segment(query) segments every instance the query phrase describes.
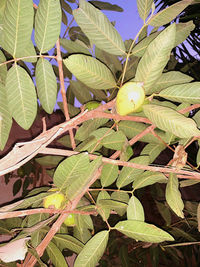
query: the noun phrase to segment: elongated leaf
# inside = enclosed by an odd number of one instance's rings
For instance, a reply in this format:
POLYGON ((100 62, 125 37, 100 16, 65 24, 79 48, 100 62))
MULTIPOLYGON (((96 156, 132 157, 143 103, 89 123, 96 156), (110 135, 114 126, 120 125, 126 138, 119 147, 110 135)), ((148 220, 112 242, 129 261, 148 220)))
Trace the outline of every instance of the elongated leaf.
POLYGON ((123 9, 119 6, 114 4, 108 3, 110 2, 105 2, 93 0, 92 0, 88 2, 92 4, 97 8, 103 10, 108 10, 112 11, 123 12, 123 9))
POLYGON ((138 65, 137 71, 136 72, 135 81, 139 81, 144 82, 144 88, 147 95, 149 94, 149 91, 153 85, 161 75, 163 70, 167 63, 170 57, 170 53, 172 49, 174 46, 176 30, 176 24, 174 23, 161 32, 148 46, 145 52, 138 65))
POLYGON ((63 255, 56 245, 52 242, 50 242, 47 247, 46 249, 47 253, 49 256, 51 260, 54 265, 54 266, 59 267, 67 267, 68 265, 63 255))
POLYGON ((76 151, 83 152, 81 151, 86 151, 90 153, 94 153, 92 152, 97 151, 102 147, 101 141, 100 143, 98 143, 98 139, 96 137, 92 136, 91 136, 77 146, 76 151))
POLYGON ((72 55, 68 57, 68 58, 64 60, 64 63, 69 70, 75 75, 77 79, 84 83, 88 86, 94 89, 107 89, 112 88, 116 86, 116 82, 110 70, 102 63, 98 60, 89 56, 78 54, 76 55, 72 55))
POLYGON ((180 14, 187 6, 191 4, 192 0, 182 0, 184 1, 180 1, 159 12, 153 16, 152 17, 148 23, 149 24, 152 26, 157 27, 164 25, 170 22, 180 14))
POLYGON ((150 163, 152 163, 165 148, 165 145, 163 144, 155 144, 149 143, 151 144, 147 144, 144 148, 141 153, 141 155, 148 155, 150 159, 150 163))
POLYGON ((86 166, 87 168, 87 169, 84 174, 83 174, 77 178, 76 179, 75 181, 71 181, 71 183, 66 189, 66 194, 68 199, 72 201, 75 198, 83 191, 88 187, 91 182, 92 178, 93 180, 94 175, 101 165, 102 163, 102 158, 100 157, 96 158, 98 159, 93 160, 90 164, 86 166))
POLYGON ((56 102, 57 96, 57 84, 56 77, 53 70, 52 66, 49 61, 43 58, 40 58, 37 63, 35 77, 36 75, 36 82, 39 99, 41 103, 42 106, 47 113, 51 114, 53 111, 56 102))
POLYGON ((108 219, 110 214, 110 207, 104 207, 99 204, 100 200, 105 199, 109 200, 110 198, 110 196, 108 192, 106 191, 100 191, 100 194, 99 192, 97 199, 97 203, 96 201, 98 208, 99 206, 98 211, 101 216, 102 216, 103 220, 108 219))
POLYGON ((64 157, 60 156, 42 156, 44 157, 36 158, 35 157, 35 161, 41 165, 47 167, 56 167, 60 161, 64 159, 64 157))
POLYGON ((161 32, 155 32, 151 34, 142 40, 138 43, 134 47, 132 50, 132 54, 138 57, 142 57, 144 55, 145 51, 148 46, 160 33, 161 32))
POLYGON ((190 35, 191 31, 193 31, 195 27, 194 23, 192 22, 194 21, 189 21, 185 23, 178 23, 176 29, 175 48, 177 46, 184 41, 185 41, 186 38, 190 35))
POLYGON ((9 111, 8 106, 6 91, 4 86, 1 82, 0 85, 0 150, 3 150, 8 139, 12 123, 12 118, 9 111))
POLYGON ((34 17, 33 5, 32 0, 21 0, 19 1, 7 0, 5 9, 4 14, 3 40, 3 42, 2 47, 14 57, 17 55, 15 54, 22 52, 26 47, 31 38, 31 35, 33 27, 33 15, 34 17))
POLYGON ((79 81, 75 81, 71 80, 70 83, 69 89, 72 90, 72 91, 74 95, 81 104, 84 104, 90 100, 92 100, 92 97, 89 91, 89 88, 79 81))
POLYGON ((182 103, 183 102, 194 104, 200 103, 200 82, 192 82, 194 83, 189 83, 178 85, 171 86, 163 90, 158 95, 169 100, 182 103))
POLYGON ((31 62, 33 63, 37 62, 36 52, 33 44, 31 40, 30 39, 27 45, 24 50, 16 53, 16 58, 23 58, 23 61, 27 62, 31 62))
POLYGON ((109 135, 104 138, 103 139, 101 143, 103 143, 101 144, 107 148, 117 150, 121 150, 123 145, 126 140, 126 138, 123 132, 122 131, 118 131, 109 135))
MULTIPOLYGON (((7 74, 7 68, 6 64, 1 66, 0 67, 0 83, 5 85, 6 78, 7 74)), ((0 64, 4 62, 6 62, 6 58, 1 50, 0 51, 0 64)))
POLYGON ((111 199, 114 200, 128 204, 129 200, 129 196, 128 193, 121 191, 116 191, 111 194, 111 199))
POLYGON ((87 55, 91 55, 91 53, 89 51, 85 46, 81 45, 80 45, 78 41, 72 41, 68 39, 60 39, 60 42, 62 46, 69 54, 76 53, 82 53, 87 55))
POLYGON ((169 72, 163 73, 160 77, 156 82, 152 88, 149 92, 150 94, 153 93, 157 93, 164 89, 173 85, 182 84, 187 83, 193 80, 193 78, 189 76, 178 71, 171 71, 169 72))
POLYGON ((148 16, 151 9, 151 8, 153 1, 154 0, 137 0, 137 6, 139 14, 141 18, 141 20, 142 18, 144 22, 148 16))
POLYGON ((171 173, 169 177, 169 178, 166 189, 166 200, 171 209, 176 213, 178 217, 184 218, 183 210, 184 206, 179 189, 178 190, 179 184, 178 179, 176 175, 172 173, 171 173))
POLYGON ((78 254, 79 254, 84 246, 83 245, 80 241, 73 237, 73 236, 65 234, 56 234, 53 238, 53 242, 58 246, 63 248, 61 249, 68 249, 78 254))
POLYGON ((175 135, 179 137, 185 138, 189 138, 193 136, 199 136, 200 132, 197 128, 195 121, 189 118, 186 118, 185 116, 170 108, 156 105, 152 105, 150 104, 148 105, 144 105, 143 108, 145 115, 158 127, 163 130, 167 132, 173 133, 175 135))
POLYGON ((127 221, 122 221, 116 224, 114 228, 124 234, 131 238, 138 240, 136 241, 141 241, 155 243, 159 243, 165 241, 173 241, 174 239, 171 235, 157 227, 151 224, 146 223, 141 221, 125 220, 127 221))
POLYGON ((123 41, 121 37, 117 31, 113 26, 106 16, 99 10, 84 0, 80 0, 79 3, 79 8, 73 11, 73 14, 75 19, 77 23, 85 34, 90 40, 93 43, 98 47, 107 52, 116 55, 122 55, 125 53, 125 49, 123 41))
POLYGON ((156 201, 155 201, 157 208, 161 216, 162 216, 166 223, 166 225, 170 225, 171 223, 171 213, 167 205, 164 204, 160 202, 156 201))
POLYGON ((102 169, 101 176, 100 178, 102 186, 105 187, 106 187, 112 184, 116 179, 118 175, 118 166, 109 164, 105 164, 102 169))
POLYGON ((16 121, 20 126, 26 130, 29 129, 33 122, 36 116, 37 108, 37 99, 34 85, 30 77, 26 71, 21 67, 15 64, 15 65, 10 68, 7 75, 6 82, 6 88, 7 92, 8 104, 11 114, 16 121))
POLYGON ((136 189, 140 188, 145 187, 149 185, 151 185, 158 182, 159 183, 167 183, 168 180, 167 179, 164 174, 156 172, 146 171, 140 177, 136 177, 136 178, 133 183, 133 187, 135 191, 136 189))
MULTIPOLYGON (((116 184, 119 189, 131 183, 136 177, 141 175, 144 171, 144 170, 128 167, 123 167, 121 171, 117 180, 116 184)), ((129 162, 134 163, 146 165, 150 164, 149 163, 149 157, 147 156, 139 156, 129 161, 129 162)))
POLYGON ((145 220, 144 211, 143 207, 140 201, 134 196, 132 196, 129 201, 127 209, 127 219, 130 220, 134 220, 143 221, 145 220))
POLYGON ((80 253, 76 259, 74 266, 75 267, 95 267, 98 262, 101 258, 106 248, 108 240, 109 235, 109 231, 101 231, 91 238, 86 244, 83 249, 80 253))
POLYGON ((123 216, 125 213, 127 209, 127 203, 121 202, 116 200, 108 199, 101 199, 100 201, 99 199, 99 204, 102 208, 106 209, 110 209, 115 211, 121 216, 123 216))
POLYGON ((44 53, 53 48, 58 38, 60 33, 61 23, 61 19, 62 15, 61 12, 60 1, 58 0, 41 0, 39 4, 37 10, 35 20, 35 41, 39 50, 40 50, 40 53, 44 53))
POLYGON ((86 153, 82 153, 80 154, 69 157, 60 163, 55 172, 53 179, 55 185, 62 190, 65 191, 66 188, 70 186, 73 181, 77 179, 88 170, 89 166, 89 158, 87 154, 86 153))

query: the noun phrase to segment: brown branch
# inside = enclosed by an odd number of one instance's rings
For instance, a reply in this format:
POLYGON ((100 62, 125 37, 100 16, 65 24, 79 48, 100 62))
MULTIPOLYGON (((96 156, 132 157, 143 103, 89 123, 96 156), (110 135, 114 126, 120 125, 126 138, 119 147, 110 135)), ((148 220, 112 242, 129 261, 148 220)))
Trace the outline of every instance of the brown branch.
MULTIPOLYGON (((58 39, 56 43, 57 51, 57 59, 59 71, 59 75, 61 90, 61 92, 63 103, 64 112, 66 120, 70 120, 70 118, 68 110, 66 94, 64 82, 63 68, 62 64, 62 60, 60 48, 60 40, 58 39)), ((73 131, 74 130, 70 129, 69 130, 70 139, 73 150, 74 150, 76 146, 74 136, 73 131)))

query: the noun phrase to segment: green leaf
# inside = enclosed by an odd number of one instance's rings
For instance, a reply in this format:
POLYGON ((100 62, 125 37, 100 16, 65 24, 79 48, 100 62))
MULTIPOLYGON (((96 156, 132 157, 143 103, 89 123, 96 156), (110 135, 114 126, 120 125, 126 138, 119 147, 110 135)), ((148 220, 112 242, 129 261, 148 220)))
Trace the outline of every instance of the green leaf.
POLYGON ((96 137, 92 136, 90 136, 90 137, 86 139, 86 140, 81 143, 76 147, 76 151, 83 152, 81 151, 86 151, 90 153, 94 153, 92 152, 97 151, 102 147, 102 144, 100 143, 98 143, 98 139, 96 137))
POLYGON ((167 183, 168 180, 167 179, 164 174, 157 172, 145 171, 140 177, 136 177, 136 178, 133 183, 133 186, 134 190, 148 186, 158 182, 159 183, 167 183))
POLYGON ((195 26, 192 20, 190 21, 189 21, 185 23, 178 23, 176 26, 176 34, 175 43, 175 47, 182 43, 190 34, 192 30, 193 31, 195 27, 195 26))
POLYGON ((130 266, 130 261, 129 256, 128 249, 127 245, 123 245, 120 247, 119 254, 120 259, 121 263, 121 266, 126 267, 130 267, 131 265, 130 266))
MULTIPOLYGON (((7 73, 7 65, 5 64, 1 66, 0 67, 0 84, 1 82, 4 86, 5 84, 7 73)), ((6 62, 6 58, 3 52, 0 50, 0 64, 4 62, 6 62)))
MULTIPOLYGON (((144 171, 144 170, 124 166, 121 171, 117 180, 116 184, 119 189, 133 182, 136 177, 141 175, 144 171)), ((149 157, 147 156, 139 156, 129 161, 130 163, 134 163, 138 164, 147 165, 149 164, 149 157)))
POLYGON ((79 3, 79 8, 74 10, 73 13, 75 19, 77 23, 85 34, 90 40, 93 43, 98 47, 107 52, 116 55, 122 55, 125 53, 125 49, 123 41, 120 35, 105 15, 99 10, 84 0, 80 0, 79 3))
POLYGON ((68 265, 63 255, 56 245, 52 242, 50 242, 46 248, 47 253, 51 261, 54 265, 56 267, 67 267, 68 265))
POLYGON ((194 136, 199 136, 200 134, 199 130, 197 128, 195 121, 189 118, 187 118, 183 115, 176 111, 170 108, 156 105, 148 104, 150 105, 144 105, 143 108, 145 114, 148 118, 150 120, 158 127, 163 130, 167 132, 173 133, 175 135, 182 138, 188 138, 194 136))
POLYGON ((68 249, 78 254, 79 254, 84 246, 83 245, 80 241, 73 237, 73 236, 65 234, 56 234, 53 238, 53 242, 58 246, 63 248, 61 249, 68 249))
POLYGON ((15 65, 10 68, 7 75, 6 82, 6 88, 7 92, 8 104, 11 114, 16 121, 20 126, 26 130, 29 129, 33 122, 36 116, 37 108, 37 99, 35 89, 35 87, 32 80, 26 71, 21 67, 15 64, 15 65))
POLYGON ((81 45, 79 41, 78 43, 78 40, 74 41, 68 40, 70 39, 60 39, 60 43, 65 50, 70 54, 76 53, 80 53, 88 55, 92 55, 91 54, 87 48, 86 47, 86 46, 81 45))
POLYGON ((103 138, 103 140, 101 142, 102 145, 107 148, 117 150, 121 150, 123 145, 126 140, 126 138, 123 132, 122 131, 118 131, 116 132, 111 134, 103 138))
POLYGON ((76 133, 75 138, 76 139, 82 141, 83 141, 90 136, 91 133, 98 128, 108 122, 108 119, 104 118, 94 118, 96 119, 89 120, 83 123, 81 127, 79 127, 76 133))
POLYGON ((106 191, 100 191, 98 195, 96 203, 97 203, 98 209, 99 214, 102 216, 103 220, 108 219, 110 215, 110 207, 105 207, 101 206, 100 201, 101 200, 105 199, 109 200, 110 198, 110 196, 108 192, 106 191))
POLYGON ((146 49, 151 42, 161 33, 159 32, 155 32, 151 34, 150 35, 143 39, 138 43, 135 45, 131 52, 133 56, 134 55, 138 57, 142 57, 144 54, 146 50, 146 49))
POLYGON ((105 164, 102 169, 101 176, 100 178, 102 187, 106 187, 112 184, 116 179, 118 175, 118 166, 110 164, 105 164))
POLYGON ((58 164, 60 162, 65 158, 61 156, 42 156, 44 157, 36 158, 35 157, 35 161, 41 165, 47 167, 56 167, 58 164))
POLYGON ((90 87, 94 89, 108 89, 112 88, 116 86, 116 82, 113 75, 106 65, 105 65, 98 60, 92 57, 84 55, 78 54, 74 55, 72 55, 63 61, 65 65, 76 77, 78 79, 85 84, 90 87))
POLYGON ((97 263, 98 263, 104 252, 106 248, 108 240, 109 235, 109 231, 101 231, 91 238, 86 244, 83 249, 78 256, 75 261, 74 267, 95 267, 97 263))
POLYGON ((62 18, 60 2, 59 0, 41 0, 39 4, 37 10, 35 18, 35 41, 37 46, 40 51, 40 53, 44 53, 53 48, 55 44, 59 37, 61 26, 61 20, 62 18))
POLYGON ((132 196, 129 201, 127 209, 127 219, 129 220, 133 220, 144 221, 145 219, 144 210, 142 205, 140 201, 134 196, 132 196))
POLYGON ((22 185, 22 181, 23 180, 19 179, 18 180, 17 179, 13 185, 13 196, 15 196, 20 190, 22 185))
POLYGON ((169 100, 176 102, 180 102, 180 103, 184 102, 192 104, 196 104, 200 103, 200 82, 194 82, 192 83, 187 83, 179 85, 175 85, 168 87, 160 92, 159 95, 160 96, 169 100))
POLYGON ((167 185, 166 190, 166 200, 171 209, 176 213, 178 217, 184 218, 183 210, 184 206, 183 199, 182 201, 181 195, 179 189, 178 190, 179 184, 178 179, 176 175, 172 173, 170 173, 170 174, 167 185))
POLYGON ((187 6, 191 4, 192 0, 184 0, 176 3, 163 10, 152 16, 152 17, 148 22, 148 24, 152 26, 157 27, 164 25, 170 22, 178 16, 187 6))
POLYGON ((94 175, 101 165, 102 163, 102 159, 103 158, 99 157, 98 158, 92 161, 89 165, 85 166, 86 168, 86 170, 83 174, 78 177, 73 181, 72 180, 70 176, 71 183, 66 189, 66 194, 68 199, 72 201, 74 199, 82 192, 88 187, 92 180, 94 175))
POLYGON ((167 63, 170 57, 170 53, 172 49, 174 46, 176 30, 176 24, 174 23, 161 32, 148 46, 145 52, 138 65, 135 77, 135 81, 145 82, 144 83, 144 88, 147 95, 149 94, 149 91, 161 75, 163 70, 167 63))
POLYGON ((81 104, 83 104, 93 99, 89 91, 89 88, 83 84, 79 81, 75 81, 71 80, 70 82, 70 86, 68 88, 72 91, 74 95, 81 104))
POLYGON ((127 209, 127 203, 121 202, 116 200, 108 199, 100 199, 98 203, 102 208, 106 209, 110 209, 115 211, 121 216, 123 216, 127 209))
POLYGON ((121 191, 116 191, 111 194, 111 199, 114 200, 128 204, 129 200, 129 196, 128 193, 121 191))
MULTIPOLYGON (((123 131, 127 138, 132 138, 146 129, 147 127, 149 127, 142 123, 131 121, 122 121, 118 123, 119 130, 123 131)), ((161 144, 161 141, 150 133, 147 134, 141 138, 140 137, 140 141, 144 142, 149 143, 161 144)), ((162 131, 158 129, 155 130, 155 131, 157 135, 163 139, 165 133, 162 131)))
POLYGON ((23 61, 27 62, 31 62, 33 63, 37 62, 37 60, 35 48, 31 40, 30 39, 27 45, 24 50, 16 53, 16 58, 21 58, 26 57, 28 58, 24 58, 23 61))
POLYGON ((2 47, 8 52, 14 57, 16 57, 17 53, 23 52, 31 38, 31 35, 33 27, 33 19, 34 13, 33 8, 33 4, 32 0, 21 0, 19 1, 7 0, 5 9, 4 14, 3 39, 2 47))
POLYGON ((35 73, 37 90, 39 99, 42 106, 45 111, 50 114, 53 112, 54 107, 56 103, 57 95, 57 84, 56 77, 53 70, 51 63, 47 60, 43 58, 40 58, 37 63, 35 73))
POLYGON ((168 206, 167 206, 164 204, 155 200, 156 205, 158 210, 160 214, 163 218, 165 221, 167 226, 171 225, 171 214, 169 209, 168 206))
POLYGON ((87 153, 83 153, 69 157, 60 163, 56 170, 54 174, 53 180, 56 187, 60 188, 63 191, 65 191, 67 187, 68 187, 72 184, 71 183, 78 179, 82 175, 88 171, 89 165, 89 158, 87 153))
POLYGON ((112 4, 108 2, 106 2, 91 0, 93 1, 87 1, 96 7, 97 8, 103 10, 115 11, 119 12, 123 12, 123 9, 119 6, 115 4, 112 4))
POLYGON ((150 163, 152 163, 159 155, 162 151, 166 148, 164 144, 157 144, 149 143, 151 144, 147 144, 144 148, 141 153, 141 155, 148 155, 150 159, 150 163))
POLYGON ((174 239, 171 235, 157 227, 151 224, 146 223, 141 221, 125 220, 127 221, 122 221, 116 224, 114 228, 115 229, 129 237, 134 239, 138 241, 141 241, 155 243, 159 243, 165 241, 173 241, 174 239))
POLYGON ((138 12, 142 20, 145 21, 149 14, 151 9, 152 3, 153 5, 153 0, 137 0, 137 4, 138 12))
POLYGON ((189 76, 178 71, 169 71, 171 72, 162 73, 162 74, 159 78, 154 85, 150 91, 149 89, 149 93, 158 93, 162 90, 168 87, 175 85, 187 83, 193 80, 193 78, 189 76))
POLYGON ((4 86, 1 82, 0 84, 0 150, 3 150, 5 146, 9 136, 10 131, 12 124, 12 119, 10 113, 8 109, 8 105, 6 91, 4 86))

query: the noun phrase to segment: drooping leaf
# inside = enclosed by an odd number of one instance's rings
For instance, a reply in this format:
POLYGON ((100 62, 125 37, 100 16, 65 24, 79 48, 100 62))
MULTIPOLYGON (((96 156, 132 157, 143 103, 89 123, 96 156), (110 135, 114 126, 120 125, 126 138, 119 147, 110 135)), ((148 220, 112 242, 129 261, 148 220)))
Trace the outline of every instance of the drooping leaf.
POLYGON ((84 153, 83 153, 69 157, 60 163, 56 170, 54 174, 53 180, 55 185, 63 191, 65 191, 65 189, 71 185, 71 183, 77 179, 86 172, 88 171, 89 165, 89 159, 88 154, 84 153))
POLYGON ((33 27, 33 15, 34 17, 33 5, 32 0, 23 0, 17 1, 7 0, 5 9, 4 14, 3 39, 2 47, 8 52, 14 57, 16 57, 17 53, 19 53, 23 52, 31 38, 31 35, 33 27))
POLYGON ((78 254, 80 253, 83 247, 83 244, 78 240, 72 236, 71 235, 63 234, 57 234, 53 237, 53 241, 58 247, 62 247, 62 249, 68 249, 78 254))
POLYGON ((60 33, 62 16, 61 11, 60 1, 58 0, 42 0, 44 1, 40 1, 37 10, 35 18, 35 41, 40 53, 44 53, 53 48, 55 44, 58 39, 60 33))
MULTIPOLYGON (((4 65, 0 66, 0 83, 4 85, 5 85, 6 78, 7 74, 7 67, 5 63, 4 65)), ((4 62, 6 62, 6 58, 2 51, 0 49, 0 64, 4 62)))
POLYGON ((118 166, 110 164, 104 164, 102 170, 100 179, 101 181, 101 185, 104 187, 106 187, 112 184, 116 179, 118 175, 118 166))
POLYGON ((70 176, 71 183, 66 189, 66 194, 68 199, 72 201, 74 199, 89 186, 95 174, 101 165, 102 163, 102 159, 103 158, 99 157, 98 158, 94 160, 88 165, 86 167, 87 170, 81 175, 73 181, 72 181, 70 176))
POLYGON ((97 263, 98 263, 104 252, 106 248, 108 240, 109 235, 109 231, 101 231, 92 237, 86 244, 83 249, 78 256, 75 261, 74 267, 95 267, 97 263))
POLYGON ((27 62, 31 62, 33 63, 37 62, 36 52, 33 44, 31 40, 30 39, 27 45, 24 50, 16 53, 16 58, 23 58, 23 61, 27 62))
POLYGON ((183 115, 172 109, 167 107, 149 104, 150 105, 144 105, 143 108, 145 114, 153 123, 154 124, 161 129, 167 132, 173 133, 175 135, 182 138, 188 138, 194 136, 199 136, 200 132, 197 128, 195 121, 189 118, 187 118, 183 115))
POLYGON ((72 90, 72 91, 74 95, 81 104, 84 104, 89 101, 92 100, 92 97, 89 91, 89 88, 83 84, 79 81, 75 81, 71 80, 70 83, 69 89, 72 90))
POLYGON ((141 241, 155 243, 159 243, 165 241, 173 241, 174 239, 171 235, 157 227, 151 224, 146 223, 142 221, 126 220, 127 221, 122 221, 116 224, 114 228, 129 237, 134 239, 138 241, 141 241))
POLYGON ((88 229, 83 227, 79 227, 75 226, 73 230, 73 233, 74 237, 84 244, 86 244, 88 241, 89 240, 91 239, 91 233, 88 229))
POLYGON ((43 58, 40 58, 37 63, 35 72, 37 90, 39 99, 42 106, 45 111, 50 114, 53 112, 54 107, 56 103, 57 95, 57 84, 56 77, 53 70, 51 63, 47 60, 43 58))
POLYGON ((127 219, 130 220, 134 220, 143 221, 145 220, 144 211, 143 207, 140 201, 134 196, 132 196, 129 201, 127 209, 127 219))
POLYGON ((175 47, 182 43, 190 34, 192 30, 193 31, 195 27, 195 26, 192 20, 190 21, 189 21, 185 23, 178 23, 176 26, 176 32, 175 45, 174 45, 175 47))
MULTIPOLYGON (((128 167, 124 166, 121 171, 118 177, 116 184, 119 189, 133 182, 136 177, 141 175, 144 171, 145 170, 133 168, 132 167, 128 167)), ((129 161, 130 163, 134 163, 138 164, 147 165, 149 164, 149 157, 147 156, 139 156, 129 161)))
POLYGON ((180 102, 180 103, 184 102, 192 104, 195 104, 200 103, 200 82, 194 82, 192 83, 187 83, 179 85, 175 85, 168 87, 160 92, 159 95, 160 96, 169 100, 176 102, 180 102))
POLYGON ((117 200, 107 199, 101 199, 98 204, 103 208, 106 209, 110 209, 115 211, 121 216, 123 216, 127 209, 127 203, 121 202, 117 200))
POLYGON ((161 217, 162 216, 166 223, 166 225, 170 225, 171 223, 171 214, 169 209, 166 205, 161 202, 159 202, 155 200, 155 202, 159 212, 160 212, 161 217))
POLYGON ((172 49, 174 46, 176 30, 176 24, 174 23, 161 32, 148 46, 145 52, 138 65, 135 78, 135 81, 139 81, 144 83, 144 88, 147 95, 149 94, 149 91, 161 75, 163 70, 167 63, 170 57, 170 53, 172 49))
POLYGON ((101 206, 100 201, 100 200, 105 199, 109 200, 110 198, 110 196, 108 192, 106 191, 100 191, 98 195, 96 203, 98 207, 98 211, 101 216, 102 216, 103 220, 108 219, 110 214, 110 207, 105 207, 101 206))
POLYGON ((170 22, 180 14, 187 6, 191 4, 192 0, 184 0, 176 3, 163 10, 152 16, 152 17, 148 22, 148 24, 152 26, 157 27, 164 25, 170 22))
POLYGON ((137 0, 137 4, 138 12, 142 20, 145 21, 148 16, 150 12, 153 1, 154 0, 137 0))
POLYGON ((77 79, 84 83, 88 86, 94 89, 108 89, 112 88, 116 86, 116 82, 110 70, 102 63, 98 60, 92 57, 84 55, 78 54, 74 55, 72 55, 68 57, 68 58, 64 60, 64 63, 69 70, 75 75, 77 79))
POLYGON ((49 257, 51 260, 51 262, 55 265, 53 266, 60 267, 68 267, 68 265, 65 259, 65 258, 61 252, 55 244, 51 241, 46 248, 47 253, 49 257))
POLYGON ((74 41, 67 39, 60 39, 60 43, 65 50, 70 54, 77 53, 82 53, 87 55, 91 55, 91 54, 87 48, 86 47, 86 46, 81 45, 78 41, 74 41))
POLYGON ((157 172, 145 171, 140 177, 136 177, 136 178, 133 183, 133 186, 134 190, 151 185, 158 182, 159 183, 167 183, 168 180, 167 179, 164 174, 157 172))
POLYGON ((149 143, 151 144, 147 144, 142 151, 140 155, 148 155, 150 159, 150 163, 152 163, 159 155, 165 148, 165 145, 161 143, 159 144, 149 143))
POLYGON ((112 4, 108 2, 96 1, 97 0, 92 0, 88 2, 92 4, 97 8, 103 10, 115 11, 119 12, 123 12, 123 9, 119 6, 115 4, 112 4))
POLYGON ((175 85, 181 84, 188 83, 194 79, 190 76, 182 73, 178 71, 171 71, 169 72, 163 73, 160 77, 156 82, 152 88, 149 92, 150 94, 153 93, 158 93, 162 90, 168 87, 175 85))
POLYGON ((183 210, 184 206, 183 200, 182 200, 180 192, 178 188, 179 186, 178 178, 177 177, 174 173, 170 173, 170 174, 166 189, 166 200, 171 209, 176 213, 178 217, 184 218, 183 210))
POLYGON ((116 55, 122 55, 125 53, 125 49, 123 41, 121 37, 117 31, 113 26, 106 16, 99 10, 84 0, 80 0, 79 3, 79 8, 74 10, 73 13, 75 19, 77 23, 85 34, 90 40, 93 43, 98 47, 107 52, 116 55))
POLYGON ((35 89, 33 82, 27 72, 21 67, 15 64, 15 65, 10 68, 7 75, 6 82, 6 87, 8 103, 9 109, 13 117, 20 126, 26 130, 29 129, 33 122, 36 116, 37 108, 37 99, 35 89))
POLYGON ((12 123, 12 118, 9 111, 8 106, 6 91, 4 86, 0 81, 0 150, 3 150, 7 142, 11 127, 12 123))

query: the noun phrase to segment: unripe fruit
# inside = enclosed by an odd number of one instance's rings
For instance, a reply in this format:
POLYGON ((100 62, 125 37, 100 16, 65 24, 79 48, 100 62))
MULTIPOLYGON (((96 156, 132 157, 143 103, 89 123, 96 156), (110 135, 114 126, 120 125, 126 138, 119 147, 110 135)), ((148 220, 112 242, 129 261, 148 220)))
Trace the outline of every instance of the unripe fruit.
POLYGON ((117 93, 116 105, 116 109, 118 114, 123 116, 136 111, 143 103, 145 98, 145 93, 143 87, 142 88, 143 83, 137 82, 127 82, 120 88, 118 94, 117 93))
POLYGON ((143 111, 143 106, 150 103, 149 99, 147 98, 146 98, 141 106, 136 110, 134 112, 138 113, 143 111))
POLYGON ((51 208, 58 209, 63 208, 66 201, 65 195, 64 194, 60 192, 59 193, 59 190, 59 189, 54 188, 49 190, 50 191, 58 191, 55 193, 48 196, 44 198, 43 203, 43 207, 46 208, 51 208))
POLYGON ((67 226, 75 226, 75 216, 72 212, 71 215, 70 213, 66 219, 65 218, 64 224, 67 226))
POLYGON ((85 108, 89 110, 87 111, 90 111, 94 109, 95 109, 100 106, 101 103, 97 101, 89 101, 89 102, 85 104, 85 108))

